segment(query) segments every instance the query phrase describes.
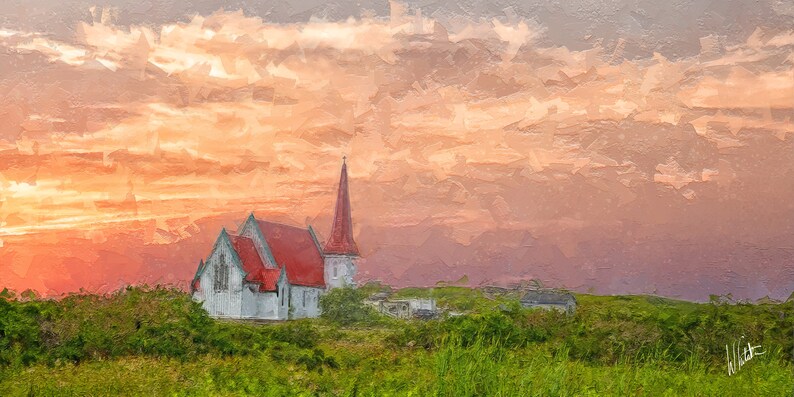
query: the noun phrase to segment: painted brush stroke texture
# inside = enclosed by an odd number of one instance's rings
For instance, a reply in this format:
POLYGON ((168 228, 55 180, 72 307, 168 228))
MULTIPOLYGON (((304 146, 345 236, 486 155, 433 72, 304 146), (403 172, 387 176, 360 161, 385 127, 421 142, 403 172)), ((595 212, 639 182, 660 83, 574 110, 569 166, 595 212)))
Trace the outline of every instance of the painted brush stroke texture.
POLYGON ((767 1, 757 11, 705 3, 661 10, 634 2, 579 15, 582 9, 548 6, 457 9, 385 2, 347 14, 338 8, 237 9, 208 1, 188 10, 150 2, 75 6, 72 12, 51 4, 56 16, 9 1, 0 25, 0 287, 54 294, 79 290, 108 291, 129 283, 186 283, 222 226, 232 229, 251 212, 291 224, 311 224, 324 242, 330 229, 337 172, 342 156, 347 155, 355 237, 363 258, 359 265, 360 280, 377 279, 396 285, 430 285, 467 276, 469 284, 504 283, 533 278, 586 293, 651 293, 696 300, 727 292, 738 298, 787 297, 794 287, 794 12, 785 2, 767 1))

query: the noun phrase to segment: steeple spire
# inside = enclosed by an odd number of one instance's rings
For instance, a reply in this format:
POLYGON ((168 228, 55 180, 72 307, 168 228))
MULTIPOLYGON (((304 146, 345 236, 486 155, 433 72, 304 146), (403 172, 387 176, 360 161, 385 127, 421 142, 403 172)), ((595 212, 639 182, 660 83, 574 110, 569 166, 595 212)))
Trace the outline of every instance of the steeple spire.
POLYGON ((346 157, 343 157, 343 162, 340 179, 332 229, 330 237, 326 243, 324 251, 327 254, 334 254, 355 256, 359 256, 359 251, 353 237, 351 209, 348 188, 348 180, 346 164, 346 157))

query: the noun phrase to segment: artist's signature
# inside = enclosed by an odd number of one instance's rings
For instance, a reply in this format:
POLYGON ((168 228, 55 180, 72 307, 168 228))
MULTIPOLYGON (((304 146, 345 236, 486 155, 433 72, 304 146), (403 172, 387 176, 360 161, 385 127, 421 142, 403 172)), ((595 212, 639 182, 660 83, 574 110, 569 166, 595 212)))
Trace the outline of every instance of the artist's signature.
POLYGON ((744 336, 742 336, 739 341, 732 343, 730 347, 726 344, 726 351, 728 370, 728 376, 735 374, 744 365, 756 356, 763 355, 765 352, 760 351, 761 345, 753 346, 748 342, 746 347, 743 347, 743 342, 744 336))

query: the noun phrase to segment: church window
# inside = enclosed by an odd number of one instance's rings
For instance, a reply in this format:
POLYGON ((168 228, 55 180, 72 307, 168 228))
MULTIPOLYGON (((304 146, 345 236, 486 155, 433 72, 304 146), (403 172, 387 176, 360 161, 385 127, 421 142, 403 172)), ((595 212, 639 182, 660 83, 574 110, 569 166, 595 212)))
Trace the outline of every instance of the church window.
POLYGON ((228 290, 229 274, 229 267, 224 254, 221 252, 216 268, 214 284, 214 289, 216 292, 220 292, 228 290))
POLYGON ((282 287, 281 304, 283 307, 285 303, 285 294, 284 287, 282 287))
POLYGON ((337 278, 337 266, 333 266, 333 277, 336 278, 337 278))
POLYGON ((303 307, 306 307, 308 296, 308 295, 307 291, 303 291, 303 307))

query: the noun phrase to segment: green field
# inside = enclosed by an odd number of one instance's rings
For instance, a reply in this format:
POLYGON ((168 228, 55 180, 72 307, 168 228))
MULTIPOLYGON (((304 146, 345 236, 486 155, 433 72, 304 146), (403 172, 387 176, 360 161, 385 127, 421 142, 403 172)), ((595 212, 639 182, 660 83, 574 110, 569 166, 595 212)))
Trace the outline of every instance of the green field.
POLYGON ((424 322, 384 318, 361 306, 358 299, 380 287, 370 286, 357 292, 341 291, 326 302, 328 318, 264 325, 211 319, 183 292, 168 289, 129 288, 109 296, 75 295, 56 301, 19 298, 5 292, 0 300, 0 396, 172 395, 439 396, 789 396, 794 395, 794 303, 758 305, 721 303, 697 304, 654 297, 577 295, 579 306, 574 316, 520 308, 515 292, 491 297, 482 291, 456 287, 399 290, 397 296, 434 296, 440 306, 466 315, 424 322), (725 345, 740 340, 761 346, 764 353, 751 359, 734 376, 728 376, 725 345))

